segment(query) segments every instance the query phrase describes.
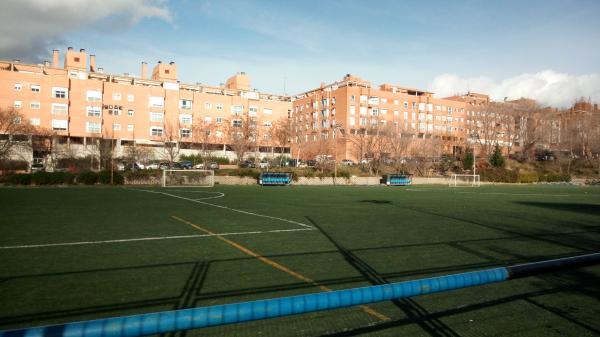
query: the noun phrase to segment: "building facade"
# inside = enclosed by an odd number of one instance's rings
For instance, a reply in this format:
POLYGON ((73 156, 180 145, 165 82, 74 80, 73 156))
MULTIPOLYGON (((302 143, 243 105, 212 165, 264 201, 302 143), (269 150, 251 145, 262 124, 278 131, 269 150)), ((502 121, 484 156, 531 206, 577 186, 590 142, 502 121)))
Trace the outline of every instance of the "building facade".
POLYGON ((277 123, 288 118, 292 106, 289 97, 259 92, 251 88, 250 79, 245 73, 239 73, 228 79, 225 85, 213 86, 179 83, 177 75, 177 65, 173 62, 168 63, 158 62, 153 68, 149 78, 147 63, 142 62, 140 76, 108 74, 96 66, 96 55, 87 56, 85 50, 76 51, 69 47, 64 57, 64 65, 59 65, 59 51, 53 51, 53 61, 38 65, 15 62, 0 62, 0 108, 13 108, 23 115, 32 125, 48 131, 63 145, 67 146, 80 156, 87 154, 86 149, 96 147, 98 139, 112 139, 118 156, 128 146, 143 146, 161 148, 165 143, 182 149, 182 153, 208 143, 217 156, 232 155, 232 144, 239 134, 248 144, 248 152, 268 154, 276 150, 289 153, 289 145, 275 143, 271 136, 272 130, 277 123), (252 124, 252 133, 240 135, 245 123, 252 124))

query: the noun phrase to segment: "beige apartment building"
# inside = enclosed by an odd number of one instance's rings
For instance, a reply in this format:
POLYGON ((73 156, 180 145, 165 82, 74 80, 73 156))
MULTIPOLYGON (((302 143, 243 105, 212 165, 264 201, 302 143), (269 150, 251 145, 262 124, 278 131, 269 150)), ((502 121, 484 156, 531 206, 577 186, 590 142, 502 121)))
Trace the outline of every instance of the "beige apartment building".
POLYGON ((290 153, 289 145, 275 143, 271 134, 275 124, 287 119, 291 111, 292 104, 289 97, 259 92, 252 89, 249 77, 244 73, 238 73, 227 80, 226 85, 214 86, 178 82, 177 64, 158 62, 148 77, 148 63, 142 62, 139 76, 110 74, 97 67, 95 55, 87 55, 85 50, 76 51, 68 47, 63 64, 59 64, 59 52, 54 49, 52 62, 41 64, 23 64, 16 60, 11 62, 0 61, 0 108, 15 108, 33 125, 51 132, 60 144, 80 156, 84 156, 95 148, 98 139, 114 139, 116 155, 120 155, 127 146, 145 146, 159 149, 167 143, 181 148, 181 153, 192 151, 202 143, 209 143, 216 156, 233 156, 231 145, 232 139, 239 135, 249 141, 249 151, 262 156, 273 154, 275 150, 290 153), (253 135, 240 135, 244 123, 252 123, 253 135))

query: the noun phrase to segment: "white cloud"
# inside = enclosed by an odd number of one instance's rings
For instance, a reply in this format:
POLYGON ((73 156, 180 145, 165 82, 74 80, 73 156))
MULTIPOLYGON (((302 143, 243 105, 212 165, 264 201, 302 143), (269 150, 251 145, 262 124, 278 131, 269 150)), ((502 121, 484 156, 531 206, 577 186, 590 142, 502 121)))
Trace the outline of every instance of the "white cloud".
POLYGON ((502 100, 505 96, 509 99, 517 99, 523 97, 535 99, 543 105, 558 107, 568 107, 578 98, 582 97, 589 98, 596 102, 600 101, 600 75, 592 74, 576 76, 557 72, 549 70, 536 73, 527 73, 505 79, 500 82, 496 82, 486 77, 462 78, 453 74, 445 74, 435 77, 428 90, 435 92, 437 97, 444 97, 469 91, 489 94, 493 100, 502 100))
POLYGON ((21 0, 3 3, 0 13, 0 53, 3 57, 20 57, 27 56, 37 61, 63 40, 64 36, 92 28, 103 31, 115 31, 134 25, 144 18, 156 18, 171 22, 172 14, 164 0, 61 0, 21 0))

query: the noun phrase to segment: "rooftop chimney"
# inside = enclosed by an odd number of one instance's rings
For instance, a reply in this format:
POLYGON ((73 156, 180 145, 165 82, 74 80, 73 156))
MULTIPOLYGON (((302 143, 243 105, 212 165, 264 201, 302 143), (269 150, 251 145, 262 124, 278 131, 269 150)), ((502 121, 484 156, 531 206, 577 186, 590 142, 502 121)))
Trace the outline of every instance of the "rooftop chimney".
POLYGON ((103 73, 103 68, 98 68, 98 72, 97 70, 98 73, 103 73))
POLYGON ((81 48, 83 49, 80 49, 80 52, 85 52, 85 49, 81 48))
POLYGON ((68 51, 72 51, 73 49, 73 47, 68 47, 68 51))
POLYGON ((20 63, 20 59, 15 59, 14 58, 13 63, 20 63))
POLYGON ((172 61, 168 64, 172 65, 175 64, 175 63, 176 62, 172 61))
POLYGON ((140 74, 141 79, 147 79, 147 64, 146 62, 142 62, 141 65, 141 76, 140 74))
POLYGON ((44 67, 48 68, 49 66, 50 68, 50 62, 46 60, 44 62, 44 67))
POLYGON ((96 56, 93 54, 90 55, 90 60, 89 71, 92 72, 96 72, 96 56))
POLYGON ((59 51, 55 49, 53 50, 52 67, 57 68, 58 68, 59 58, 59 51))

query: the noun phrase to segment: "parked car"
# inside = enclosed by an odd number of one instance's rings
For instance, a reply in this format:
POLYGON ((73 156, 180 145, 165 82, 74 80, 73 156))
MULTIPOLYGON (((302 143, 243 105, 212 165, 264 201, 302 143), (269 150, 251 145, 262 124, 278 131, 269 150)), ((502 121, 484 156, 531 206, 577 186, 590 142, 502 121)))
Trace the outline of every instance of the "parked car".
POLYGON ((307 160, 306 162, 306 166, 309 167, 316 167, 317 165, 317 161, 315 160, 307 160))
MULTIPOLYGON (((211 170, 219 169, 219 164, 216 162, 208 162, 206 166, 207 169, 213 169, 211 170)), ((196 169, 205 169, 205 165, 204 163, 200 163, 193 166, 196 169)))
POLYGON ((241 162, 237 165, 241 168, 255 168, 256 166, 254 162, 247 160, 241 162))
POLYGON ((350 166, 354 166, 355 164, 352 160, 346 159, 342 160, 341 163, 343 165, 350 166))
POLYGON ((147 165, 144 167, 148 170, 151 170, 149 169, 155 170, 159 169, 159 163, 152 163, 147 165))
POLYGON ((258 165, 259 165, 259 168, 264 169, 268 168, 269 166, 269 162, 263 159, 263 160, 260 161, 258 165))
POLYGON ((183 161, 178 162, 179 166, 183 169, 191 169, 193 168, 193 164, 192 162, 187 160, 183 160, 183 161))
POLYGON ((31 172, 41 172, 45 171, 45 167, 44 167, 43 163, 39 162, 37 163, 32 163, 30 168, 31 172))

